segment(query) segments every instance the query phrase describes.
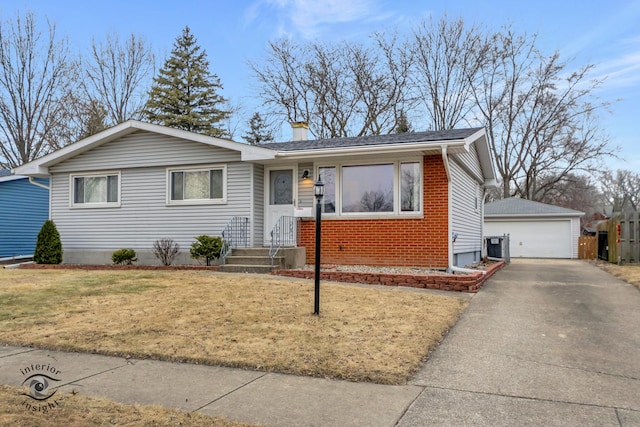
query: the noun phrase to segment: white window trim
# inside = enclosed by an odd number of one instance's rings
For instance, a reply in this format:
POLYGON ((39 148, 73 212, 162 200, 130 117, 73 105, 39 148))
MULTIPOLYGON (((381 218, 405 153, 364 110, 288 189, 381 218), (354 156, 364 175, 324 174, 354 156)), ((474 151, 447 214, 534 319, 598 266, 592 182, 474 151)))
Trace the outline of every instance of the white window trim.
POLYGON ((74 173, 69 175, 69 207, 73 209, 82 209, 105 208, 117 208, 121 206, 121 188, 122 186, 121 171, 105 171, 101 172, 74 173), (114 175, 118 177, 117 202, 93 203, 75 203, 75 190, 74 186, 75 178, 89 178, 115 176, 114 175))
MULTIPOLYGON (((336 213, 330 213, 323 212, 323 218, 332 219, 352 219, 407 218, 422 218, 424 210, 424 198, 423 157, 409 157, 392 160, 379 160, 325 163, 318 163, 314 164, 315 176, 319 176, 319 168, 335 167, 336 173, 335 181, 336 191, 336 213), (342 213, 342 170, 343 166, 355 166, 382 165, 385 164, 393 164, 394 170, 394 212, 354 212, 342 213), (400 193, 401 189, 400 170, 400 163, 419 163, 421 174, 419 175, 420 181, 419 201, 421 210, 405 212, 401 211, 401 200, 400 193)), ((314 197, 314 208, 317 203, 314 197)))
POLYGON ((218 205, 227 203, 227 164, 212 164, 210 165, 204 165, 180 167, 172 167, 166 169, 166 206, 172 206, 197 205, 218 205), (223 183, 222 184, 222 198, 212 199, 198 199, 176 200, 171 200, 171 172, 186 172, 209 171, 211 170, 222 170, 223 183))

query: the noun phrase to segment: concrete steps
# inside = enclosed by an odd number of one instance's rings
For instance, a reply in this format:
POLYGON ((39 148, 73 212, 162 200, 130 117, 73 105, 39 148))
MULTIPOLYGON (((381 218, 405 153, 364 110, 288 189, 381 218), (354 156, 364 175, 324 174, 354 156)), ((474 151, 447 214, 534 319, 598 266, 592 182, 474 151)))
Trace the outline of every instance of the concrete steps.
POLYGON ((269 248, 238 248, 232 250, 232 254, 225 259, 225 264, 221 266, 221 271, 225 272, 246 273, 259 273, 268 274, 275 268, 281 268, 284 264, 284 257, 279 256, 274 258, 273 263, 269 255, 269 248))

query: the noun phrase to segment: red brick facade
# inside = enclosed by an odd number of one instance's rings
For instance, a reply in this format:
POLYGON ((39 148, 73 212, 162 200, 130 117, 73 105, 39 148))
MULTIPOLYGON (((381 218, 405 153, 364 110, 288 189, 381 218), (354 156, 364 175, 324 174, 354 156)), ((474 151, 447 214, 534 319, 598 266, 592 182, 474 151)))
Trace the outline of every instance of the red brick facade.
MULTIPOLYGON (((400 218, 382 219, 334 219, 322 221, 322 247, 321 260, 322 264, 341 264, 345 265, 356 264, 398 266, 420 266, 434 268, 446 268, 448 264, 448 184, 443 162, 441 156, 425 156, 423 176, 423 219, 404 219, 400 218)), ((301 223, 301 245, 306 247, 307 263, 313 263, 315 258, 315 221, 309 220, 301 223)))

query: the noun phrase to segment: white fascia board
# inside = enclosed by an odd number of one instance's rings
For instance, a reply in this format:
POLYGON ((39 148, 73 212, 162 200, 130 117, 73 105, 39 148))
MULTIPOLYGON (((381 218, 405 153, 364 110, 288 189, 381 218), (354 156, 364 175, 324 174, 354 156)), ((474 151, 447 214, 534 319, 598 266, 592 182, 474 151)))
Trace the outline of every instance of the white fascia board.
POLYGON ((0 178, 0 183, 4 182, 8 182, 23 179, 27 179, 28 177, 29 176, 19 175, 9 175, 1 177, 0 178))
POLYGON ((274 159, 275 151, 237 142, 190 132, 135 120, 130 120, 72 144, 66 146, 54 152, 21 166, 15 168, 16 173, 31 176, 49 176, 48 167, 54 165, 105 143, 134 132, 140 130, 206 144, 240 152, 242 160, 255 160, 274 159))
POLYGON ((486 130, 482 128, 468 138, 466 138, 472 142, 476 141, 476 147, 481 167, 484 175, 486 187, 497 187, 497 176, 494 158, 490 147, 489 146, 488 138, 486 134, 486 130))
POLYGON ((442 146, 446 146, 449 153, 454 153, 469 149, 464 140, 456 140, 454 141, 432 141, 419 143, 403 144, 386 144, 370 146, 344 147, 324 149, 288 151, 279 151, 276 156, 277 158, 298 159, 307 159, 357 155, 374 154, 399 154, 413 152, 421 152, 433 154, 441 154, 442 146))
POLYGON ((578 211, 574 213, 564 213, 542 214, 485 214, 484 218, 489 221, 494 220, 494 221, 511 219, 516 220, 529 220, 538 218, 549 219, 557 218, 558 219, 577 218, 582 217, 586 213, 578 211))

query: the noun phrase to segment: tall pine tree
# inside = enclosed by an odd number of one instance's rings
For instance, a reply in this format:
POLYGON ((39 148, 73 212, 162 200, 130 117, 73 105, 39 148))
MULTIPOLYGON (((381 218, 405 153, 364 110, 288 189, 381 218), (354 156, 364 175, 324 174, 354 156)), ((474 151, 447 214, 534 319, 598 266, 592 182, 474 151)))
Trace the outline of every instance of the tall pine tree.
POLYGON ((210 72, 206 52, 198 46, 195 38, 187 25, 174 43, 171 54, 155 78, 143 114, 150 122, 161 124, 165 126, 218 137, 225 136, 226 132, 221 125, 229 117, 230 112, 224 108, 226 100, 216 92, 222 89, 222 85, 218 76, 210 72))
POLYGON ((265 143, 272 142, 274 138, 273 133, 270 128, 260 114, 257 111, 251 118, 248 123, 249 125, 249 130, 243 137, 245 141, 252 145, 259 145, 265 143))

